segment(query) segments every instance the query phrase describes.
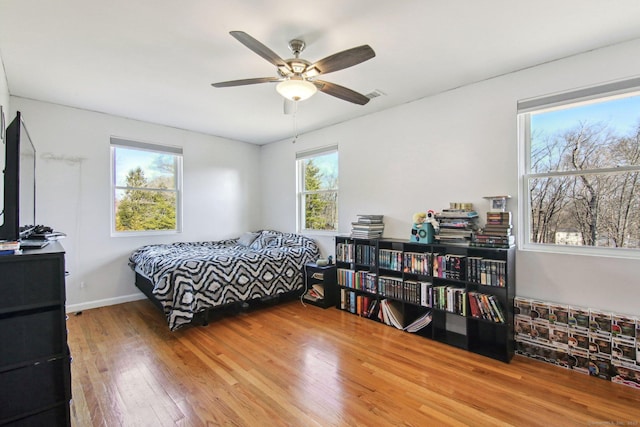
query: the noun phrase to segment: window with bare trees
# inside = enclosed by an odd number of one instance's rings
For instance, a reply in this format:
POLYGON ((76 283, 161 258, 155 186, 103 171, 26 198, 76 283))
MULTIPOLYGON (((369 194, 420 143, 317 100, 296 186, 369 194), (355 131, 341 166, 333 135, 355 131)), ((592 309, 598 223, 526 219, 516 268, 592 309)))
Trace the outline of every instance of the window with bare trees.
POLYGON ((569 252, 640 256, 640 78, 522 102, 518 103, 521 146, 521 214, 525 248, 565 249, 569 252))

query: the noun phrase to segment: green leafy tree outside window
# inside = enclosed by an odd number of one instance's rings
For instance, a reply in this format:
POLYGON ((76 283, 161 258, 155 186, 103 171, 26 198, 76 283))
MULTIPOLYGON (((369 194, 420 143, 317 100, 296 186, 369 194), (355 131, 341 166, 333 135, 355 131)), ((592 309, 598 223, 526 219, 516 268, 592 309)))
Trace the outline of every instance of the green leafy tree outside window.
POLYGON ((168 177, 159 177, 149 182, 140 167, 130 170, 126 178, 126 189, 121 200, 117 202, 116 215, 116 231, 176 230, 176 196, 174 192, 165 190, 170 188, 168 177))
POLYGON ((320 168, 315 164, 314 159, 307 159, 304 165, 304 178, 305 194, 304 198, 305 212, 305 228, 317 230, 337 230, 337 190, 337 177, 322 172, 320 168))

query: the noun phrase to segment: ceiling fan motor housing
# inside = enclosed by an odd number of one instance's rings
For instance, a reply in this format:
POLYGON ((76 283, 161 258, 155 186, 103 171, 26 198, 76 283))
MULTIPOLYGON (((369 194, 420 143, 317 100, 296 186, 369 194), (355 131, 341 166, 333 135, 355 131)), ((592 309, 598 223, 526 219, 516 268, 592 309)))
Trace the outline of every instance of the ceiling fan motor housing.
POLYGON ((289 42, 289 47, 292 52, 296 58, 297 58, 304 49, 306 45, 304 41, 298 39, 294 39, 289 42))

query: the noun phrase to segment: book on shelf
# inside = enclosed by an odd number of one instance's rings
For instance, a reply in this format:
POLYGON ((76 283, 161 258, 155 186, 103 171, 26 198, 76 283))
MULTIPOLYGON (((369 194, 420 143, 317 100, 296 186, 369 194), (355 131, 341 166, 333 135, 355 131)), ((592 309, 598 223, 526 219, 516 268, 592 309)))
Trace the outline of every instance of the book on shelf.
POLYGON ((448 279, 463 280, 465 279, 465 269, 464 265, 466 257, 462 255, 450 254, 434 254, 433 261, 433 277, 448 278, 448 279))
POLYGON ((421 315, 408 325, 404 329, 405 331, 414 333, 422 329, 430 324, 432 320, 432 315, 431 310, 421 315))
POLYGON ((355 262, 358 264, 371 265, 369 266, 375 265, 376 259, 376 249, 375 245, 358 244, 356 247, 355 256, 355 262))
POLYGON ((383 230, 384 228, 384 224, 365 224, 355 223, 356 222, 352 223, 352 230, 372 231, 376 231, 383 230))
POLYGON ((18 241, 0 241, 0 251, 12 251, 19 250, 20 248, 20 242, 18 241))
POLYGON ((471 243, 471 246, 480 247, 503 248, 509 248, 515 244, 515 236, 512 235, 512 229, 513 229, 511 212, 507 211, 501 212, 493 212, 491 211, 486 213, 486 223, 479 233, 476 233, 471 243))
POLYGON ((452 243, 466 243, 470 241, 473 235, 472 231, 463 234, 457 233, 453 233, 443 232, 441 230, 440 234, 434 236, 435 240, 443 244, 452 243))
POLYGON ((321 297, 324 298, 324 286, 321 284, 313 284, 311 289, 321 297))
POLYGON ((405 273, 417 274, 422 275, 430 275, 430 266, 432 262, 432 257, 431 253, 408 252, 404 252, 404 262, 403 264, 405 273))
POLYGON ((495 249, 507 249, 511 248, 515 246, 515 244, 501 243, 483 243, 475 242, 471 241, 473 242, 469 242, 469 246, 472 247, 490 248, 495 249))
POLYGON ((354 243, 336 243, 336 261, 341 262, 349 262, 347 263, 353 262, 354 258, 354 243))
POLYGON ((374 319, 378 317, 380 308, 379 301, 378 299, 372 299, 369 305, 368 311, 369 312, 365 313, 365 317, 369 318, 374 319))
POLYGON ((308 290, 307 290, 303 297, 305 299, 311 301, 316 301, 323 300, 324 296, 320 294, 316 291, 314 289, 310 289, 308 290))
POLYGON ((363 214, 358 214, 357 217, 358 217, 358 221, 362 223, 382 223, 383 219, 383 215, 375 214, 374 215, 368 214, 367 215, 363 214))
POLYGON ((485 239, 483 240, 498 239, 507 240, 507 241, 513 236, 515 239, 515 236, 509 233, 490 231, 481 231, 483 232, 476 233, 474 237, 474 240, 480 240, 485 239))
POLYGON ((402 251, 390 249, 380 249, 378 255, 378 265, 380 268, 393 270, 396 271, 401 271, 402 267, 402 251))
POLYGON ((380 302, 383 313, 383 317, 384 321, 387 325, 393 326, 399 329, 404 329, 404 314, 401 307, 399 303, 391 300, 385 299, 380 302))
POLYGON ((486 224, 482 229, 485 233, 490 231, 493 232, 497 232, 505 234, 510 234, 514 226, 510 225, 498 225, 486 224))
POLYGON ((0 241, 0 256, 7 255, 12 255, 18 252, 20 248, 20 242, 18 241, 0 241))
POLYGON ((439 231, 433 238, 441 243, 453 243, 462 242, 466 243, 472 239, 473 233, 478 227, 477 222, 478 218, 478 214, 475 210, 463 208, 458 208, 458 206, 472 206, 471 204, 461 203, 450 203, 450 206, 457 206, 444 209, 435 215, 435 219, 438 221, 439 231))
POLYGON ((487 212, 486 216, 487 220, 487 222, 502 224, 511 224, 512 217, 511 212, 507 211, 503 212, 487 212))
POLYGON ((463 287, 443 286, 432 287, 433 307, 442 310, 462 315, 466 315, 466 305, 465 301, 466 297, 466 291, 463 287))
POLYGON ((503 248, 509 248, 515 245, 515 235, 503 236, 498 236, 483 234, 475 234, 473 240, 469 244, 470 246, 475 247, 503 248))
POLYGON ((383 215, 363 215, 359 214, 356 222, 352 222, 352 229, 351 236, 352 238, 369 239, 377 239, 381 238, 384 230, 383 215))
POLYGON ((474 210, 452 209, 443 209, 442 211, 436 214, 436 219, 443 218, 474 218, 478 217, 478 213, 474 210))
POLYGON ((376 318, 379 314, 378 310, 379 310, 378 300, 374 297, 357 293, 346 289, 340 289, 340 307, 341 309, 360 316, 370 318, 376 318))
POLYGON ((433 284, 430 282, 420 282, 420 305, 427 307, 432 307, 432 290, 433 284))
POLYGON ((384 224, 374 225, 365 225, 353 224, 351 227, 351 231, 375 232, 380 232, 384 231, 384 224))
POLYGON ((443 218, 439 223, 439 228, 451 228, 458 229, 462 228, 462 229, 470 227, 473 223, 468 219, 464 218, 465 219, 455 218, 443 218))
POLYGON ((371 232, 357 231, 353 230, 351 234, 352 239, 353 238, 360 239, 378 239, 382 237, 382 231, 371 232))
POLYGON ((468 281, 484 285, 500 287, 506 287, 506 273, 507 269, 505 260, 486 259, 481 257, 467 257, 467 263, 466 268, 468 281))
POLYGON ((476 292, 469 292, 469 307, 472 317, 492 321, 496 323, 505 323, 506 320, 502 308, 494 295, 489 295, 476 292))

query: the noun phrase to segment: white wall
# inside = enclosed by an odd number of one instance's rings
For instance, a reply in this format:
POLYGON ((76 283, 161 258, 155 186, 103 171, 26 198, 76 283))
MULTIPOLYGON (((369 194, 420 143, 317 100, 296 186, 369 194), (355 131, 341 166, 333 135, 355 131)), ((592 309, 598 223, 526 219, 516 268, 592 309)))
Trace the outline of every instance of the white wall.
POLYGON ((66 250, 67 269, 70 273, 67 282, 67 308, 73 311, 132 300, 144 297, 134 286, 134 275, 126 263, 132 250, 144 244, 180 241, 213 240, 238 236, 244 231, 257 229, 260 216, 259 191, 259 147, 253 145, 98 113, 15 97, 11 97, 12 114, 20 110, 37 150, 37 222, 48 225, 69 235, 62 242, 66 250), (136 140, 183 147, 184 180, 183 185, 183 233, 148 237, 110 237, 110 135, 136 140))
POLYGON ((10 119, 9 114, 9 108, 10 106, 9 102, 10 98, 5 70, 3 64, 1 56, 0 58, 0 103, 3 107, 6 121, 9 122, 10 119))
MULTIPOLYGON (((409 239, 412 213, 431 209, 439 210, 448 207, 449 202, 472 202, 482 216, 489 206, 482 196, 501 194, 518 195, 516 104, 518 100, 640 75, 640 39, 630 42, 580 55, 464 87, 304 135, 293 145, 290 139, 262 147, 262 182, 264 226, 295 232, 295 152, 330 144, 339 144, 340 180, 340 233, 350 233, 350 222, 360 213, 385 215, 385 237, 409 239)), ((638 278, 640 260, 549 254, 517 251, 517 295, 639 315, 640 288, 638 278)), ((319 237, 325 255, 333 253, 333 239, 319 237)), ((517 212, 517 196, 507 203, 510 210, 517 212)))

